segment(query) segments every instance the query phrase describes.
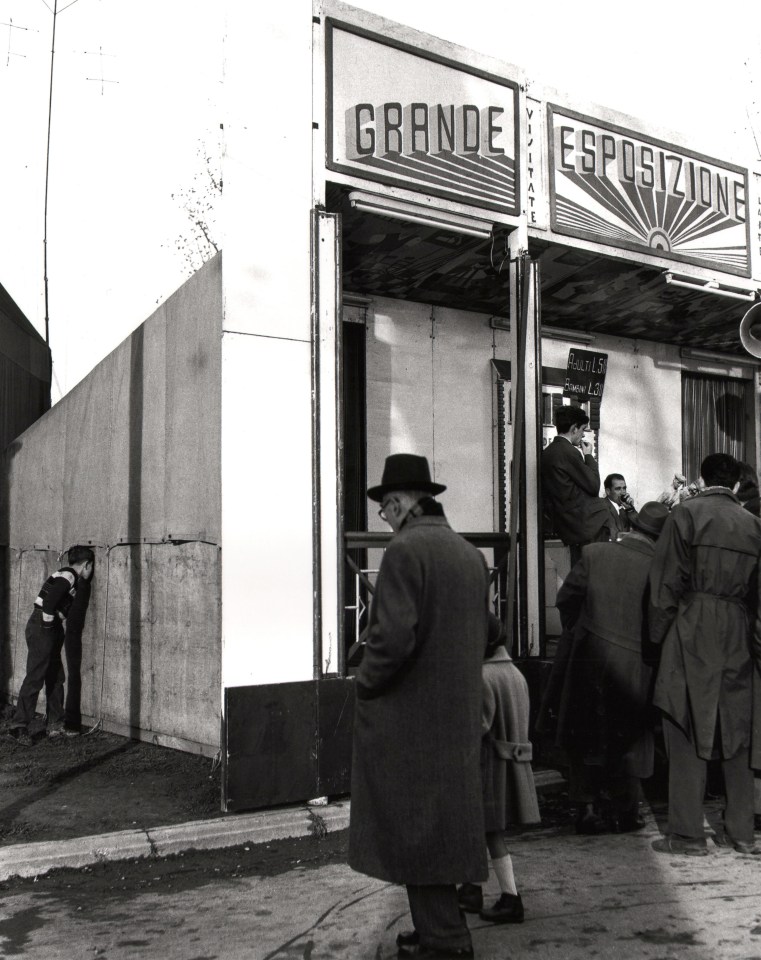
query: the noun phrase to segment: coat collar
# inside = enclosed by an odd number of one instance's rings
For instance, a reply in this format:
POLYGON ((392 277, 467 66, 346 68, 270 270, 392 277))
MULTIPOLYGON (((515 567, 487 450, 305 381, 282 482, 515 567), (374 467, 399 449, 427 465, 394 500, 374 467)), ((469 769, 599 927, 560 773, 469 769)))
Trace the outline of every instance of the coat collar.
POLYGON ((422 515, 417 517, 409 517, 403 525, 399 533, 418 526, 442 526, 449 527, 449 524, 445 516, 422 515))
POLYGON ((655 548, 655 543, 643 534, 633 530, 623 536, 621 540, 616 542, 621 546, 646 555, 653 555, 655 548))
POLYGON ((735 502, 739 504, 740 502, 730 488, 723 486, 708 486, 698 493, 697 497, 717 496, 727 496, 735 502))
POLYGON ((484 662, 488 663, 498 661, 510 661, 512 660, 504 645, 500 645, 489 659, 484 662))

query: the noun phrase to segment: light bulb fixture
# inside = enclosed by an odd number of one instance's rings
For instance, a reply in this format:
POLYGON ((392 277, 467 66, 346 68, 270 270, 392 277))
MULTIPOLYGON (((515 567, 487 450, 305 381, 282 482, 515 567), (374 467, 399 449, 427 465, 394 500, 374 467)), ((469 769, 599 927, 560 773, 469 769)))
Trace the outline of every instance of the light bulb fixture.
POLYGON ((371 213, 418 224, 446 229, 454 232, 486 239, 492 236, 493 224, 488 221, 439 208, 432 208, 420 204, 360 191, 351 191, 348 195, 351 206, 358 211, 371 213))
POLYGON ((755 367, 761 366, 761 359, 743 355, 733 355, 699 348, 687 347, 680 347, 680 356, 684 359, 696 360, 710 363, 746 367, 750 366, 755 367))
POLYGON ((734 288, 713 278, 705 281, 688 276, 677 276, 671 271, 666 271, 663 275, 666 283, 675 286, 693 290, 697 290, 717 295, 749 302, 755 301, 757 297, 757 290, 745 290, 741 288, 734 288))
MULTIPOLYGON (((587 344, 593 342, 596 338, 595 334, 577 331, 564 328, 560 328, 542 325, 540 329, 540 334, 542 338, 569 342, 574 343, 582 343, 587 344)), ((502 330, 508 332, 510 331, 510 320, 497 316, 492 316, 489 322, 492 329, 502 330)))

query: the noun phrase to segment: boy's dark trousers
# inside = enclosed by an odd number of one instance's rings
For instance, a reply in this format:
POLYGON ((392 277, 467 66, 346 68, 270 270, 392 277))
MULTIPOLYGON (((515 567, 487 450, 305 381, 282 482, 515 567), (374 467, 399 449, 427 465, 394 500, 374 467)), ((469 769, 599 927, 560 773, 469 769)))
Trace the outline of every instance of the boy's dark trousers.
POLYGON ((79 579, 77 585, 77 591, 67 613, 64 647, 67 679, 65 705, 65 725, 69 730, 80 731, 82 722, 81 709, 81 682, 82 634, 91 594, 92 580, 79 579))
POLYGON ((81 706, 81 676, 82 642, 81 632, 72 631, 67 620, 67 624, 64 647, 68 680, 66 685, 65 708, 65 724, 68 729, 79 731, 82 723, 81 706))
POLYGON ((11 728, 27 728, 35 716, 37 702, 40 691, 45 687, 47 702, 47 727, 62 725, 64 718, 64 704, 63 700, 65 676, 61 656, 64 640, 63 624, 56 618, 51 627, 43 627, 42 612, 36 608, 30 617, 26 627, 26 639, 28 650, 26 675, 19 692, 18 701, 11 728))

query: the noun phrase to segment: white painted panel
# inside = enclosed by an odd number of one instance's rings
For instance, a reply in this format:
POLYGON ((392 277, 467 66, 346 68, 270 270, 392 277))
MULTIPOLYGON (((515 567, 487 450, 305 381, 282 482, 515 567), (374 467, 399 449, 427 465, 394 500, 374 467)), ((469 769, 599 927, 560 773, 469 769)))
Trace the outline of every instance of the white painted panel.
MULTIPOLYGON (((432 391, 431 310, 429 306, 379 298, 368 312, 367 343, 367 441, 368 449, 367 470, 368 486, 380 482, 385 459, 390 453, 408 452, 426 456, 433 462, 433 414, 432 391)), ((389 530, 372 509, 369 514, 369 530, 389 530)))
POLYGON ((223 245, 225 260, 225 329, 301 340, 310 338, 310 216, 312 192, 312 13, 310 0, 289 0, 286 11, 281 5, 229 3, 225 47, 225 154, 223 208, 223 245))
POLYGON ((321 212, 316 215, 317 347, 319 359, 319 375, 317 396, 319 424, 319 455, 320 617, 320 661, 323 674, 335 673, 338 669, 339 603, 338 585, 343 557, 339 545, 340 515, 340 493, 338 454, 340 433, 338 399, 340 393, 337 345, 337 277, 340 254, 337 243, 338 215, 321 212))
POLYGON ((224 334, 222 348, 222 636, 222 687, 312 679, 313 672, 313 605, 311 369, 310 344, 262 337, 224 334))
POLYGON ((449 487, 443 497, 449 521, 455 529, 462 531, 489 531, 493 530, 492 385, 492 332, 487 315, 436 308, 433 340, 434 400, 434 460, 437 479, 449 487))

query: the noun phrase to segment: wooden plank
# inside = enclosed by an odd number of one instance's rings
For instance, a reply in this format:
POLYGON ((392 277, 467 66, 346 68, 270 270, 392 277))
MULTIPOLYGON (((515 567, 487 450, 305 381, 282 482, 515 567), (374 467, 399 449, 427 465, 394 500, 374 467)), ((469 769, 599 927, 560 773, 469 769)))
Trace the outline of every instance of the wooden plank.
POLYGON ((108 571, 108 593, 103 654, 104 671, 102 700, 98 714, 107 720, 145 729, 152 728, 151 656, 150 593, 150 546, 145 544, 124 544, 111 550, 108 571))
POLYGON ((195 542, 155 544, 150 547, 152 576, 150 612, 151 676, 151 728, 158 734, 203 743, 219 742, 221 653, 220 550, 216 545, 195 542))
MULTIPOLYGON (((95 555, 95 572, 81 640, 82 646, 82 656, 80 670, 82 712, 95 713, 99 710, 104 664, 104 638, 106 626, 106 611, 109 558, 108 552, 105 548, 93 547, 95 555)), ((67 667, 67 684, 69 680, 69 671, 67 667)), ((63 666, 68 667, 65 660, 63 666)))

